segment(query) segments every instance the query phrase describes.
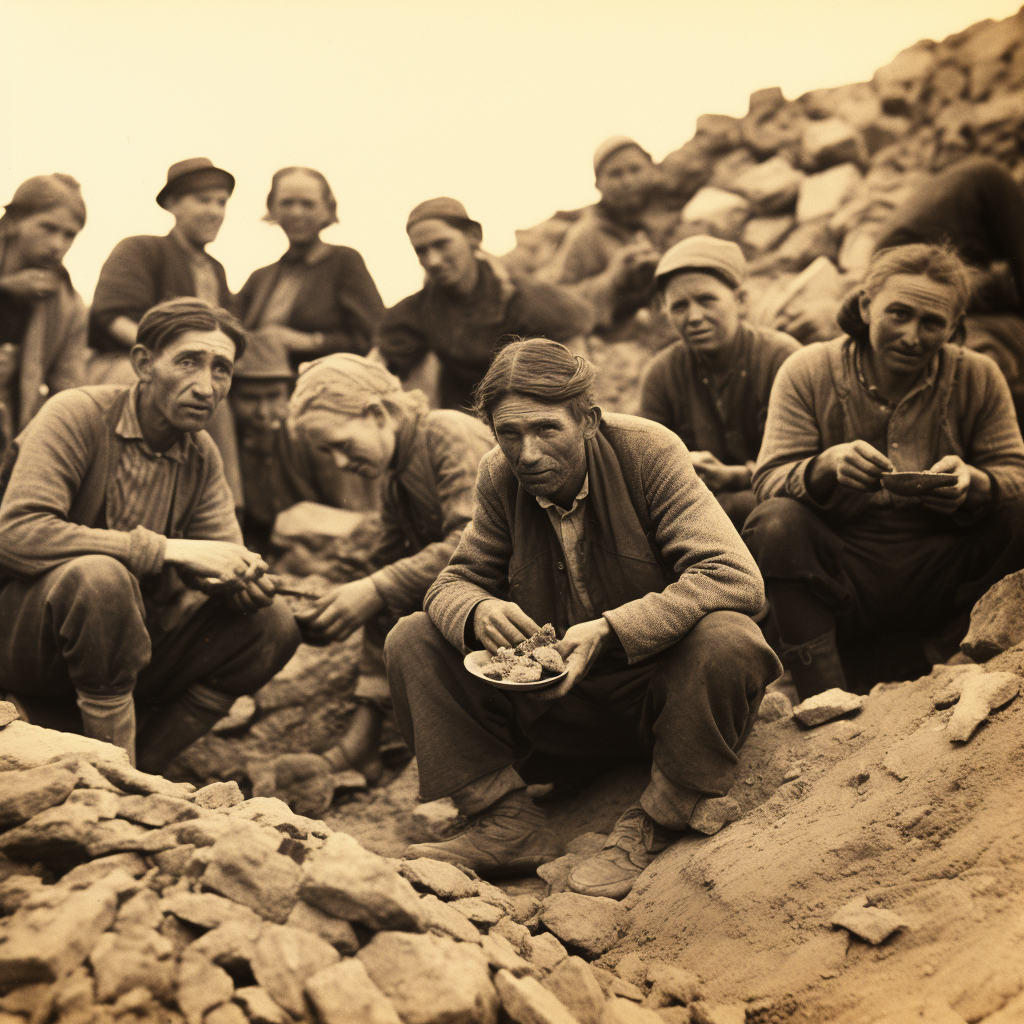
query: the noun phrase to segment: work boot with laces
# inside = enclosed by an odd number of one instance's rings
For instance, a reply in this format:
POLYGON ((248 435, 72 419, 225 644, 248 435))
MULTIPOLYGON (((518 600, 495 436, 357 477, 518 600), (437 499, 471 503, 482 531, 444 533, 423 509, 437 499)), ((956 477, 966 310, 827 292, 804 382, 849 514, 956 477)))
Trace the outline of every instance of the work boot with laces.
POLYGON ((569 886, 575 893, 621 899, 629 893, 636 879, 656 857, 682 834, 659 824, 644 811, 638 801, 621 815, 600 852, 575 866, 569 874, 569 886))
POLYGON ((520 876, 530 874, 539 866, 561 856, 560 844, 548 827, 545 813, 535 805, 523 788, 507 794, 490 807, 476 816, 465 831, 450 840, 410 845, 403 855, 405 859, 430 858, 471 868, 484 878, 520 876))

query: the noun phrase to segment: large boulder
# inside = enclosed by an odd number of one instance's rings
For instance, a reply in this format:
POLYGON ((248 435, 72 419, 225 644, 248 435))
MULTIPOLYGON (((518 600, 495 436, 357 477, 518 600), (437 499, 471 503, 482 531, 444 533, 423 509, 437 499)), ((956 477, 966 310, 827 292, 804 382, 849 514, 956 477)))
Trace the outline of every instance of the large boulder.
POLYGON ((976 662, 984 662, 1024 640, 1024 569, 1005 577, 989 589, 977 602, 971 612, 969 630, 961 645, 961 649, 976 662))

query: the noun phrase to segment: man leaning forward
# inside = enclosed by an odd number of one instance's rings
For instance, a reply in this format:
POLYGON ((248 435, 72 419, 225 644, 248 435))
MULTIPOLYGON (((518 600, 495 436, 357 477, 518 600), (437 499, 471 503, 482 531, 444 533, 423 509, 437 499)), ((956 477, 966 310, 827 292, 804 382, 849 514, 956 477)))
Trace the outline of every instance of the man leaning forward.
POLYGON ((451 797, 471 825, 455 839, 409 847, 405 856, 448 860, 489 876, 522 874, 560 855, 557 843, 526 791, 526 781, 548 781, 552 769, 597 773, 616 761, 642 756, 652 759, 650 780, 638 803, 624 812, 600 853, 575 867, 569 883, 576 892, 622 898, 643 869, 684 830, 699 798, 725 794, 766 686, 782 669, 750 617, 763 601, 763 585, 755 564, 718 503, 696 476, 683 443, 662 425, 624 414, 603 415, 593 400, 594 366, 556 342, 537 339, 513 343, 500 352, 477 390, 477 409, 490 425, 499 444, 481 462, 475 513, 450 563, 429 590, 422 612, 403 618, 386 639, 385 656, 397 721, 418 759, 422 798, 451 797), (491 687, 463 667, 468 650, 516 645, 550 621, 569 671, 550 689, 521 694, 491 687))

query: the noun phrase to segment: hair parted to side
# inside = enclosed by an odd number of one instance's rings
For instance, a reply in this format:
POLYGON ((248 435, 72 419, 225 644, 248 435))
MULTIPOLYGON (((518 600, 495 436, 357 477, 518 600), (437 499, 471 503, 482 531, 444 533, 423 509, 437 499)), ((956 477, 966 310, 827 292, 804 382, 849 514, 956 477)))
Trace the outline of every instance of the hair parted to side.
MULTIPOLYGON (((880 250, 873 257, 861 286, 853 290, 843 302, 836 321, 843 331, 856 341, 867 341, 870 329, 860 314, 859 301, 862 294, 872 299, 880 292, 888 279, 895 275, 922 275, 935 282, 949 286, 953 293, 956 319, 960 320, 966 310, 970 297, 970 281, 967 269, 954 247, 949 244, 914 243, 880 250)), ((962 323, 957 332, 963 334, 962 323)))
POLYGON ((137 342, 157 355, 181 335, 189 331, 210 332, 220 330, 235 343, 235 360, 239 359, 246 349, 246 334, 238 320, 226 310, 213 306, 201 299, 190 297, 169 299, 153 307, 144 314, 138 326, 137 342))
POLYGON ((10 203, 6 204, 0 222, 4 231, 30 216, 58 207, 65 207, 84 228, 86 220, 86 209, 79 182, 68 174, 58 172, 50 174, 31 177, 18 186, 10 203))
POLYGON ((517 338, 499 351, 474 393, 474 410, 486 423, 491 424, 494 408, 508 395, 519 395, 552 405, 566 405, 577 420, 581 420, 586 412, 595 405, 594 395, 595 367, 584 356, 574 355, 562 344, 544 338, 523 339, 517 338))
POLYGON ((330 185, 324 174, 314 169, 300 166, 292 166, 278 170, 272 177, 272 184, 266 200, 267 211, 262 219, 270 223, 277 223, 272 210, 273 203, 278 189, 282 180, 288 176, 296 173, 303 174, 316 180, 321 187, 322 199, 330 215, 330 219, 323 225, 324 228, 338 222, 337 209, 337 202, 330 185))

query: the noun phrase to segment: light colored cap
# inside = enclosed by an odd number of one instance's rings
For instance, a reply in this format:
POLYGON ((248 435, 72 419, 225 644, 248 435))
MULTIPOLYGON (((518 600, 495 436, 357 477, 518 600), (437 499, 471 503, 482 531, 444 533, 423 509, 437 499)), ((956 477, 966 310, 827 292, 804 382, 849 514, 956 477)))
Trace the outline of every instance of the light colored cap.
POLYGON ((619 135, 610 137, 600 144, 595 151, 593 159, 594 170, 596 175, 605 160, 618 151, 629 146, 636 147, 650 159, 650 154, 633 139, 629 137, 619 135))
POLYGON ((661 279, 682 270, 710 270, 722 275, 735 287, 739 287, 746 275, 746 261, 739 246, 734 242, 705 235, 697 235, 685 239, 675 244, 662 256, 655 271, 655 280, 660 283, 661 279))
POLYGON ((258 332, 248 334, 246 351, 235 364, 232 379, 255 380, 287 380, 294 379, 296 375, 282 346, 258 332))

